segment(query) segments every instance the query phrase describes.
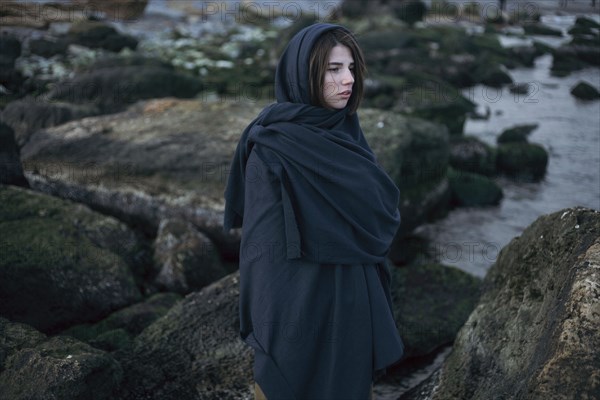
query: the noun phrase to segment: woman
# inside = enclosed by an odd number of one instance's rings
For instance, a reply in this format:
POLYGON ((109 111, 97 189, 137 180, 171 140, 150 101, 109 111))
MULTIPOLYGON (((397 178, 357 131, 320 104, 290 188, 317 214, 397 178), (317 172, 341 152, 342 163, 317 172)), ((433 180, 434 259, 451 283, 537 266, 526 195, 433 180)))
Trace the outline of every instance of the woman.
POLYGON ((398 189, 378 164, 362 133, 356 111, 362 95, 365 66, 362 54, 353 36, 346 28, 334 24, 317 23, 303 29, 293 37, 280 58, 275 77, 276 102, 267 106, 243 132, 231 165, 225 196, 224 230, 242 226, 240 250, 240 334, 242 339, 255 350, 254 373, 256 396, 272 400, 295 399, 364 400, 372 397, 372 381, 403 356, 403 345, 391 312, 390 277, 386 256, 400 222, 398 189))

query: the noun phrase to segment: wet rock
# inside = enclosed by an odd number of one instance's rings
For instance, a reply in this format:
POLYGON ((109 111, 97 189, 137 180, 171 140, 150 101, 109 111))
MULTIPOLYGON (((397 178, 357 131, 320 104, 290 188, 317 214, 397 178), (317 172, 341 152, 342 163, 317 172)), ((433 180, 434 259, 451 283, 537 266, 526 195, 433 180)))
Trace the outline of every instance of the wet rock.
POLYGON ((495 181, 485 176, 475 173, 463 171, 457 171, 450 167, 448 175, 450 187, 452 194, 452 199, 451 204, 455 206, 472 207, 479 206, 498 205, 503 196, 502 190, 495 181))
POLYGON ((496 167, 499 172, 507 175, 515 179, 529 182, 532 181, 538 181, 544 177, 548 161, 548 152, 540 144, 526 143, 503 143, 498 146, 497 150, 496 167))
POLYGON ((188 222, 180 219, 164 219, 159 225, 157 237, 154 243, 154 258, 159 270, 154 282, 162 289, 183 294, 199 289, 223 277, 229 272, 223 268, 218 251, 210 239, 188 222))
POLYGON ((114 390, 122 379, 123 372, 119 363, 108 354, 70 337, 64 336, 47 337, 26 324, 12 322, 0 316, 0 398, 15 400, 44 399, 86 399, 99 400, 113 397, 114 390))
POLYGON ((534 130, 538 128, 539 124, 535 123, 533 124, 529 124, 517 125, 510 128, 505 129, 497 138, 497 143, 528 143, 528 137, 534 130))
POLYGON ((25 187, 30 187, 24 176, 19 154, 19 151, 15 141, 14 132, 10 127, 0 120, 0 184, 7 184, 25 187))
POLYGON ((586 82, 581 81, 571 89, 571 94, 575 97, 582 100, 594 100, 600 98, 600 93, 597 89, 586 82))
POLYGON ((1 85, 11 92, 16 92, 19 86, 24 80, 23 76, 17 71, 14 69, 15 61, 21 54, 22 46, 18 38, 11 34, 4 32, 0 36, 0 85, 1 85))
POLYGON ((117 399, 194 399, 198 398, 212 400, 249 398, 252 392, 252 373, 253 351, 239 338, 239 272, 236 272, 196 292, 192 292, 170 309, 168 313, 148 327, 135 339, 131 350, 118 352, 114 355, 122 363, 125 374, 117 399))
POLYGON ((496 164, 496 154, 495 149, 477 138, 473 136, 452 136, 451 139, 449 164, 455 169, 465 171, 476 173, 488 176, 494 175, 496 171, 495 162, 496 164))
POLYGON ((139 334, 148 326, 164 315, 175 303, 181 299, 181 296, 175 293, 156 293, 143 301, 121 309, 112 313, 106 318, 96 323, 90 323, 80 324, 60 332, 61 335, 66 335, 74 337, 95 347, 108 351, 113 351, 119 349, 128 348, 132 345, 133 338, 139 334))
POLYGON ((544 400, 550 398, 573 399, 596 398, 599 390, 597 381, 599 360, 597 349, 600 344, 599 324, 600 282, 600 211, 578 207, 562 210, 540 217, 502 249, 497 260, 484 279, 482 295, 477 306, 459 332, 452 351, 442 367, 438 383, 427 398, 435 400, 456 399, 526 398, 533 400, 544 400))
POLYGON ((527 23, 522 25, 524 30, 526 34, 531 35, 557 36, 562 36, 562 31, 552 28, 542 23, 527 23))
POLYGON ((134 37, 117 32, 117 30, 111 26, 99 21, 87 20, 83 21, 78 21, 72 24, 68 32, 68 38, 69 42, 92 48, 102 48, 114 52, 118 52, 124 48, 136 49, 138 42, 134 37))
POLYGON ((0 185, 0 232, 2 255, 0 259, 0 314, 14 321, 27 323, 46 333, 53 333, 75 323, 98 319, 117 309, 138 301, 141 296, 132 271, 142 250, 134 234, 126 227, 112 218, 101 216, 86 207, 26 189, 0 185))
POLYGON ((1 119, 14 130, 16 142, 19 148, 25 145, 32 133, 40 129, 55 126, 75 119, 79 119, 87 116, 96 115, 100 113, 99 109, 93 105, 75 104, 57 101, 49 102, 42 97, 34 98, 29 96, 22 99, 9 103, 0 115, 1 119))
POLYGON ((53 101, 58 100, 78 104, 91 104, 100 108, 103 113, 116 112, 122 110, 136 101, 142 99, 166 97, 170 96, 186 98, 192 97, 200 91, 202 87, 201 82, 193 76, 160 66, 148 66, 142 67, 135 65, 130 66, 99 68, 84 72, 71 79, 67 79, 60 82, 47 95, 48 100, 53 101))
POLYGON ((600 52, 598 51, 598 47, 585 45, 564 45, 553 50, 553 63, 551 69, 552 74, 558 76, 565 76, 574 71, 580 70, 591 65, 600 65, 600 52))
POLYGON ((467 273, 456 268, 439 264, 424 264, 392 269, 392 296, 394 315, 401 336, 405 345, 405 359, 427 355, 445 344, 452 343, 457 333, 472 311, 478 299, 481 280, 467 273))
POLYGON ((31 39, 29 42, 29 49, 32 54, 36 54, 46 58, 49 58, 58 54, 66 55, 68 48, 69 44, 69 40, 62 38, 46 37, 36 39, 31 39))

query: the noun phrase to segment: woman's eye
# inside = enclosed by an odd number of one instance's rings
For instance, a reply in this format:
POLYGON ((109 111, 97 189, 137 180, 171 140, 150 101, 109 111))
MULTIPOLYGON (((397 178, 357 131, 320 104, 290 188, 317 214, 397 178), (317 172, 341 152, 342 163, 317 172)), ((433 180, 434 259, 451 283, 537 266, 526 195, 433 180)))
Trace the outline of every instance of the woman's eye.
POLYGON ((328 71, 336 72, 340 69, 338 68, 332 68, 328 69, 328 71))

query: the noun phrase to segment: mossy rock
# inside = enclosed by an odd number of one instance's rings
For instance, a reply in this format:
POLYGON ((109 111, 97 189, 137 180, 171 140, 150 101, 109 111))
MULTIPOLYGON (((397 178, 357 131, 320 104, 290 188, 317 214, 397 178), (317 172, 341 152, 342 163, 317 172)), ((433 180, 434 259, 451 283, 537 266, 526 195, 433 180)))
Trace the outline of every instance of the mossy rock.
POLYGON ((575 97, 582 100, 595 100, 600 98, 600 93, 597 89, 586 82, 581 81, 576 85, 572 88, 570 93, 575 97))
POLYGON ((529 124, 517 125, 513 127, 505 129, 497 138, 497 143, 501 144, 502 143, 516 142, 527 143, 528 141, 528 137, 534 130, 538 128, 539 124, 535 123, 533 124, 529 124))
POLYGON ((393 8, 396 17, 410 25, 414 25, 417 21, 422 21, 427 12, 427 7, 423 1, 419 0, 408 0, 410 1, 396 2, 393 8))
POLYGON ((138 42, 134 37, 120 33, 113 27, 99 21, 85 20, 79 21, 72 24, 68 32, 68 37, 70 41, 91 48, 103 48, 110 51, 118 52, 124 48, 136 49, 138 42))
POLYGON ((592 29, 592 28, 599 29, 600 29, 600 24, 592 19, 584 16, 578 16, 575 22, 574 27, 592 29))
POLYGON ((444 362, 433 395, 423 394, 423 398, 439 400, 470 399, 476 400, 499 399, 598 399, 598 386, 593 379, 597 374, 599 362, 598 345, 600 341, 600 313, 595 312, 598 306, 600 278, 598 267, 600 260, 600 211, 576 206, 539 217, 500 251, 496 260, 485 276, 479 302, 458 334, 451 352, 444 362))
POLYGON ((29 190, 0 185, 0 240, 3 254, 0 258, 0 314, 18 322, 27 323, 46 333, 53 333, 73 324, 100 318, 114 310, 136 302, 142 297, 132 270, 134 262, 145 250, 136 236, 124 225, 113 218, 104 216, 92 211, 85 206, 29 190))
POLYGON ((450 146, 450 158, 449 162, 452 167, 458 170, 466 171, 489 176, 494 175, 496 171, 495 163, 496 153, 494 148, 474 136, 452 136, 450 146))
POLYGON ((0 398, 15 400, 46 399, 81 399, 100 400, 114 397, 116 388, 123 378, 123 370, 120 364, 109 354, 70 337, 61 335, 49 337, 37 331, 27 324, 12 322, 0 316, 0 398))
POLYGON ((538 181, 544 177, 548 161, 548 154, 544 147, 538 144, 524 143, 503 143, 498 146, 497 151, 496 165, 498 171, 518 180, 530 181, 538 181))
POLYGON ((156 293, 144 301, 124 308, 114 312, 104 319, 96 323, 87 323, 74 326, 64 331, 60 332, 63 335, 68 335, 90 344, 96 347, 111 351, 131 344, 130 340, 139 334, 148 326, 168 312, 173 305, 183 297, 175 293, 156 293))
POLYGON ((391 285, 394 316, 398 326, 400 335, 405 345, 405 358, 424 356, 444 345, 452 343, 458 331, 467 319, 478 299, 481 280, 457 268, 440 264, 427 264, 392 268, 392 280, 391 285))
POLYGON ((103 112, 109 113, 121 110, 141 99, 169 97, 191 98, 203 89, 203 84, 199 79, 189 74, 176 71, 169 67, 152 65, 146 66, 134 65, 100 68, 84 72, 72 78, 68 78, 60 82, 46 95, 50 101, 62 100, 72 103, 89 103, 97 105, 103 112))
POLYGON ((452 205, 457 206, 472 207, 494 205, 498 205, 503 196, 502 189, 491 179, 485 176, 474 173, 463 171, 458 171, 450 167, 448 173, 450 186, 452 194, 452 205))
POLYGON ((555 29, 541 23, 531 23, 527 24, 524 24, 523 27, 525 34, 532 35, 557 36, 563 36, 562 31, 555 29))

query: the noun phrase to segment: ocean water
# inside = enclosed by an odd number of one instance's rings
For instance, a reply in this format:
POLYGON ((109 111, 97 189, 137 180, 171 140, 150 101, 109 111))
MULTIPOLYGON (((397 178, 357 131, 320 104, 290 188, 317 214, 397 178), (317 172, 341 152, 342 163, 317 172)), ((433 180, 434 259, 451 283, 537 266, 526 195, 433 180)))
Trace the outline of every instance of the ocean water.
MULTIPOLYGON (((562 78, 551 76, 552 56, 546 55, 537 59, 534 68, 521 68, 509 71, 515 82, 529 84, 530 91, 529 95, 514 95, 505 88, 500 90, 482 86, 466 89, 463 93, 482 109, 489 108, 491 113, 489 120, 467 120, 464 134, 473 135, 490 144, 495 145, 498 134, 504 129, 515 125, 537 123, 538 127, 529 137, 529 141, 541 144, 550 153, 546 176, 541 182, 535 183, 516 182, 501 178, 496 179, 504 191, 504 198, 499 206, 479 208, 462 208, 454 210, 445 219, 419 227, 416 232, 432 240, 432 250, 442 263, 454 266, 475 275, 483 277, 496 259, 499 251, 539 216, 577 205, 600 210, 600 101, 587 102, 578 100, 570 94, 570 89, 582 80, 599 89, 600 85, 600 68, 587 68, 562 78)), ((553 16, 556 27, 568 27, 574 20, 573 16, 553 16)), ((537 38, 533 38, 556 46, 565 39, 537 38)), ((516 44, 515 40, 509 37, 502 42, 516 44)))

